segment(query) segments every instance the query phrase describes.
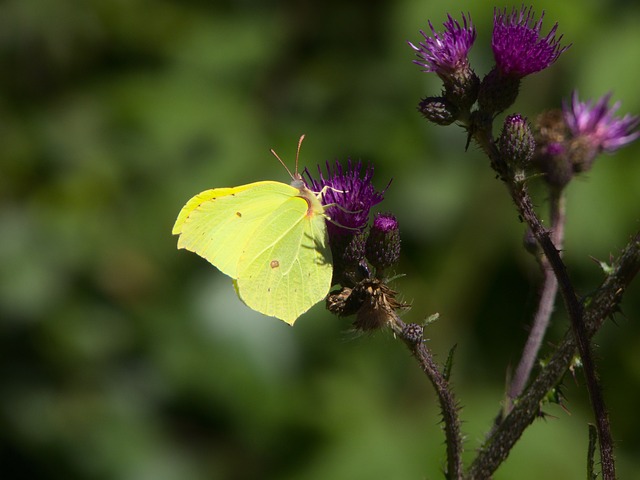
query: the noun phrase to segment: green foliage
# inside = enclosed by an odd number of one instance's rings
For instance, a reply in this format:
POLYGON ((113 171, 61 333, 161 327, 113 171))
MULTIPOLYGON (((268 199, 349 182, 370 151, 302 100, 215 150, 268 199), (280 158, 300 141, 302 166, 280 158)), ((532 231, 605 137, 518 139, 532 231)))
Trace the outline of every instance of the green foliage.
MULTIPOLYGON (((198 190, 268 179, 286 182, 286 175, 267 151, 273 146, 285 161, 293 161, 298 135, 307 134, 300 161, 307 166, 349 157, 375 163, 379 188, 394 178, 382 208, 397 215, 404 244, 396 287, 413 307, 406 320, 438 310, 441 319, 429 328, 430 347, 444 360, 453 344, 459 344, 451 377, 461 403, 468 451, 476 449, 502 398, 506 365, 517 360, 533 308, 538 280, 535 263, 520 247, 522 229, 506 195, 478 151, 464 152, 464 134, 428 125, 414 109, 429 80, 411 63, 414 54, 404 42, 447 16, 448 2, 196 2, 133 0, 9 0, 0 5, 0 343, 1 352, 0 441, 3 470, 21 472, 13 478, 300 479, 440 478, 444 456, 434 393, 399 343, 384 336, 352 338, 348 324, 317 306, 292 328, 252 313, 238 302, 226 277, 196 257, 177 250, 170 228, 185 199, 198 190)), ((638 11, 622 1, 616 9, 575 2, 541 2, 550 23, 557 20, 572 48, 550 70, 527 79, 514 109, 529 117, 557 105, 575 85, 585 98, 613 91, 624 112, 640 112, 630 60, 639 41, 638 11)), ((582 293, 587 294, 604 275, 588 257, 605 258, 619 250, 638 225, 640 163, 637 144, 598 162, 587 178, 569 187, 566 259, 582 293)), ((596 339, 620 462, 620 476, 629 478, 639 470, 640 424, 636 414, 640 381, 640 291, 637 281, 626 297, 618 324, 606 326, 596 339)), ((588 412, 584 386, 566 391, 571 418, 558 408, 557 417, 534 426, 494 478, 584 478, 588 412)), ((471 53, 481 77, 490 68, 491 9, 472 6, 480 37, 471 53)), ((554 343, 568 326, 560 307, 548 340, 554 343)))

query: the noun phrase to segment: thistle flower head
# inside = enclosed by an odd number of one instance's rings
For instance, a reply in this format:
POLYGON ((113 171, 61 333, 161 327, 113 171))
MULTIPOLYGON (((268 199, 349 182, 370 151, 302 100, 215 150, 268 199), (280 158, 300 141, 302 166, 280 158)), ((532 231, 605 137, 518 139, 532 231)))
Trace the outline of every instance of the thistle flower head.
POLYGON ((323 192, 322 202, 327 207, 326 211, 328 218, 326 223, 334 265, 334 276, 333 283, 339 283, 343 285, 352 285, 362 277, 361 266, 366 265, 365 254, 365 248, 367 233, 365 229, 368 223, 370 209, 383 200, 384 191, 380 192, 376 190, 372 183, 373 167, 368 165, 363 175, 361 171, 363 165, 359 162, 354 165, 349 161, 345 171, 338 161, 333 168, 327 161, 326 166, 327 174, 326 178, 318 165, 319 180, 314 179, 306 168, 304 173, 308 179, 308 184, 314 191, 323 192))
POLYGON ((616 102, 612 107, 607 106, 612 93, 606 94, 596 102, 591 101, 585 102, 579 101, 577 91, 573 91, 570 104, 565 101, 563 105, 563 113, 565 122, 574 138, 581 137, 591 145, 596 151, 611 153, 628 144, 640 137, 640 131, 636 130, 640 123, 640 117, 627 114, 621 118, 613 116, 620 106, 620 102, 616 102))
POLYGON ((428 22, 433 36, 430 36, 423 31, 419 31, 425 39, 416 46, 412 42, 407 42, 416 52, 419 60, 414 60, 415 64, 423 67, 425 72, 434 72, 441 77, 449 77, 462 68, 468 67, 468 53, 476 37, 476 30, 472 23, 470 16, 462 14, 463 24, 462 26, 448 14, 448 21, 443 23, 446 32, 437 33, 430 21, 428 22))
POLYGON ((432 36, 420 31, 425 40, 417 45, 408 42, 417 54, 418 59, 413 62, 422 67, 425 72, 435 72, 443 82, 444 89, 442 101, 430 106, 436 107, 435 111, 427 111, 425 117, 440 124, 450 124, 470 109, 476 101, 479 83, 479 79, 470 66, 468 58, 468 53, 476 37, 476 30, 472 23, 471 16, 462 14, 462 26, 448 14, 448 20, 444 23, 445 31, 441 33, 436 32, 433 26, 429 21, 432 36), (440 120, 444 113, 444 121, 440 120))
POLYGON ((373 185, 372 180, 374 171, 373 166, 368 166, 362 175, 362 162, 353 165, 350 159, 345 170, 338 161, 333 168, 328 161, 326 164, 327 177, 325 177, 319 165, 318 168, 319 180, 314 179, 308 170, 304 172, 308 179, 310 188, 317 192, 323 191, 323 204, 328 205, 327 214, 331 221, 327 223, 330 240, 337 235, 343 235, 354 236, 363 230, 368 223, 369 213, 371 208, 382 201, 384 197, 384 191, 377 191, 373 185))
POLYGON ((555 38, 558 25, 557 22, 545 37, 541 37, 540 32, 544 15, 544 10, 536 23, 532 7, 527 8, 523 5, 519 11, 514 8, 509 15, 506 8, 502 10, 494 9, 494 27, 492 39, 492 46, 497 68, 503 75, 521 78, 544 69, 554 63, 558 58, 571 45, 560 47, 562 36, 555 38))

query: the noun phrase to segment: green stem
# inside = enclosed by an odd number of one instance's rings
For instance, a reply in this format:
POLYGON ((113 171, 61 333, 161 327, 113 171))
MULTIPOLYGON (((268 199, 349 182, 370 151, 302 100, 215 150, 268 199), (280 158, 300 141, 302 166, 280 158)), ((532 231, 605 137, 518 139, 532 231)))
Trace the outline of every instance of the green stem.
MULTIPOLYGON (((551 266, 544 254, 539 260, 543 275, 543 282, 538 309, 535 314, 532 327, 523 350, 523 354, 516 370, 508 392, 508 411, 512 408, 514 402, 521 393, 529 380, 533 367, 549 324, 558 290, 558 282, 551 266)), ((551 195, 550 209, 551 217, 551 230, 552 242, 558 250, 562 251, 564 239, 565 213, 565 198, 563 190, 552 190, 551 195)))
MULTIPOLYGON (((472 463, 465 478, 469 480, 482 480, 490 478, 507 456, 524 431, 538 416, 540 409, 540 404, 549 391, 559 383, 571 364, 577 348, 575 337, 569 330, 548 363, 519 398, 513 409, 503 420, 498 423, 472 463)), ((612 266, 612 272, 591 297, 584 311, 584 321, 587 335, 590 339, 608 318, 619 310, 619 304, 627 287, 640 271, 640 231, 628 244, 612 266)))
POLYGON ((528 225, 549 262, 558 281, 560 289, 570 320, 578 351, 582 360, 585 378, 598 430, 603 480, 615 480, 615 465, 613 455, 613 442, 608 415, 596 372, 588 336, 587 336, 583 318, 583 308, 576 295, 572 284, 559 252, 554 245, 549 233, 542 225, 533 207, 525 182, 515 180, 515 176, 510 166, 497 150, 491 135, 491 123, 476 126, 473 130, 474 138, 489 157, 491 161, 491 165, 505 183, 521 217, 528 225))
POLYGON ((422 327, 415 324, 406 324, 394 313, 394 320, 391 324, 394 332, 407 346, 432 384, 438 397, 443 418, 442 424, 444 429, 447 448, 447 464, 446 479, 451 480, 459 480, 463 478, 462 452, 462 437, 455 398, 448 382, 444 375, 440 372, 431 352, 426 346, 422 334, 422 327), (411 330, 412 334, 408 334, 411 330))

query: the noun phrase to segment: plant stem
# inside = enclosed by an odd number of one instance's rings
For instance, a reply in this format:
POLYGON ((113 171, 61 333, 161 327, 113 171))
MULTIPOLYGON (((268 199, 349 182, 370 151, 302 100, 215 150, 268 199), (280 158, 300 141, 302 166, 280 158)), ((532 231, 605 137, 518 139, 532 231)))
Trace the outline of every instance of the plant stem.
POLYGON ((548 230, 544 228, 535 211, 524 180, 516 180, 513 170, 506 159, 499 153, 491 134, 491 120, 481 119, 473 129, 473 137, 491 160, 491 166, 505 183, 521 217, 528 225, 550 264, 556 277, 570 319, 578 350, 582 361, 585 378, 598 430, 603 480, 615 480, 615 465, 613 455, 613 442, 608 415, 596 372, 588 336, 586 334, 583 318, 583 308, 577 297, 559 252, 554 245, 548 230))
POLYGON ((445 376, 440 372, 431 352, 426 346, 422 334, 422 327, 415 324, 406 324, 394 313, 394 322, 392 326, 394 332, 407 346, 432 384, 439 399, 447 448, 447 464, 446 479, 451 480, 461 480, 463 475, 462 456, 462 441, 458 411, 454 395, 445 376))
MULTIPOLYGON (((558 282, 548 259, 544 255, 539 258, 541 268, 543 272, 543 285, 538 306, 530 333, 527 339, 520 362, 516 370, 508 392, 508 411, 512 409, 515 399, 521 394, 529 380, 534 363, 537 357, 552 314, 558 289, 558 282)), ((564 191, 559 189, 552 189, 550 203, 551 231, 551 239, 557 250, 562 251, 564 241, 565 213, 565 200, 564 191)))
MULTIPOLYGON (((577 347, 576 340, 570 329, 553 355, 551 359, 518 400, 513 409, 495 428, 472 463, 465 478, 472 480, 481 480, 488 479, 505 459, 524 431, 538 416, 541 402, 551 388, 558 384, 570 366, 577 347)), ((625 290, 640 270, 640 232, 638 232, 627 245, 612 266, 612 272, 590 298, 584 312, 584 322, 586 333, 589 338, 595 334, 607 318, 617 312, 625 290)))

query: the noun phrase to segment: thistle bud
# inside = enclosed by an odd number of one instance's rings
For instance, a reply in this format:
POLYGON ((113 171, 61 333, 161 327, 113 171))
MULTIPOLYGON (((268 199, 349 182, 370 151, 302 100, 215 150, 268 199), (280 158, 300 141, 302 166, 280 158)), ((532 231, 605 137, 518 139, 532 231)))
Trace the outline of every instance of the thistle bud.
POLYGON ((379 272, 394 265, 398 262, 400 253, 400 237, 398 223, 395 217, 389 213, 377 214, 371 227, 367 240, 365 250, 367 259, 374 268, 379 272))
POLYGON ((506 117, 504 123, 502 132, 498 140, 498 148, 505 161, 509 163, 514 169, 522 171, 529 163, 533 155, 535 147, 535 141, 530 127, 526 118, 518 114, 514 114, 506 117))
POLYGON ((442 97, 427 97, 419 102, 418 109, 423 116, 429 121, 438 125, 445 126, 452 124, 457 119, 458 109, 453 104, 442 97))

